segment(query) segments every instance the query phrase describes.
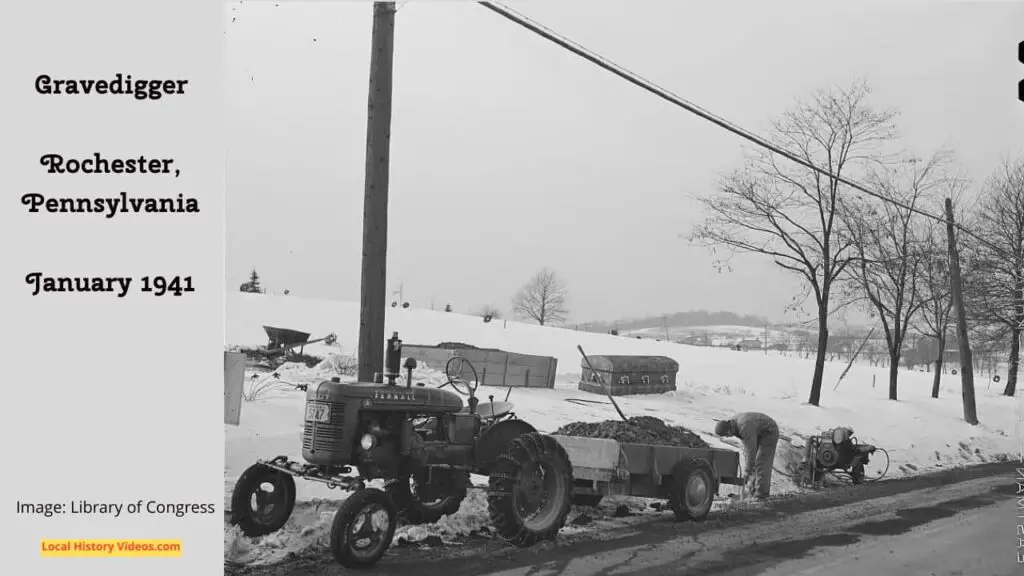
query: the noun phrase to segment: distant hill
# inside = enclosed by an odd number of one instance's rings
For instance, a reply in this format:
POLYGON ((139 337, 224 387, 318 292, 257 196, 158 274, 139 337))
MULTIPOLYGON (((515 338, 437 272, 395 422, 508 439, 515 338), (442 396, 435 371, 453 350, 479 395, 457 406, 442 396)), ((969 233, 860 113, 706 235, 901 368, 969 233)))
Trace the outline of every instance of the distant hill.
POLYGON ((730 312, 710 312, 702 310, 698 311, 680 312, 664 316, 658 316, 635 319, 627 319, 616 321, 587 323, 589 331, 601 331, 606 332, 616 328, 620 331, 641 330, 651 328, 660 328, 666 325, 670 327, 689 327, 712 326, 742 326, 763 328, 768 322, 765 318, 751 315, 741 315, 730 312))

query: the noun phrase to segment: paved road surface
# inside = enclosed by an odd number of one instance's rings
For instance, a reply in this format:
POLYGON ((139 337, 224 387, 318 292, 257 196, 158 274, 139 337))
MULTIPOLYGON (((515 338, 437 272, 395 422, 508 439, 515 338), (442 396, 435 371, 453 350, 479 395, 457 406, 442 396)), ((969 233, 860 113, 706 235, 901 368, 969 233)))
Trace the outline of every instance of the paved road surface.
MULTIPOLYGON (((511 549, 492 542, 439 551, 400 550, 389 554, 376 566, 363 574, 443 574, 447 576, 677 576, 798 576, 859 576, 864 574, 892 576, 999 576, 1024 575, 1024 566, 1016 563, 1017 548, 1015 506, 1017 489, 1015 467, 1004 463, 904 481, 885 482, 772 503, 769 507, 737 510, 702 523, 673 523, 668 516, 595 539, 568 541, 526 550, 511 549)), ((226 567, 228 576, 286 576, 339 575, 344 573, 325 552, 264 568, 226 567)))
POLYGON ((1024 574, 1024 564, 1016 566, 1016 544, 1008 524, 1008 517, 1013 515, 1013 504, 1002 503, 967 512, 949 520, 941 519, 901 535, 876 537, 847 547, 823 549, 812 557, 781 563, 761 573, 765 576, 860 576, 864 574, 887 574, 893 576, 944 575, 969 576, 1024 574))

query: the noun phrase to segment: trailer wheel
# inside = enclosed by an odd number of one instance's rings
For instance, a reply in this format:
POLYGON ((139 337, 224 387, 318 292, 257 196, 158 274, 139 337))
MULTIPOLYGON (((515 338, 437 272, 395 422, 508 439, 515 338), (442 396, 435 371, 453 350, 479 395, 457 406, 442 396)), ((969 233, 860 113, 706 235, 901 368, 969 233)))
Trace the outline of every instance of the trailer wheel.
POLYGON ((710 512, 718 486, 717 480, 709 463, 704 459, 684 458, 674 465, 672 473, 671 490, 669 506, 678 521, 690 520, 695 521, 704 521, 710 512))
POLYGON ((293 477, 270 467, 257 463, 245 470, 236 483, 231 500, 231 524, 239 526, 244 534, 249 537, 263 536, 275 532, 284 526, 293 511, 296 499, 296 487, 293 477))
POLYGON ((409 478, 399 478, 388 482, 385 489, 394 503, 399 514, 409 524, 427 524, 436 522, 443 517, 457 512, 466 496, 468 488, 471 484, 469 473, 463 470, 436 469, 434 481, 429 484, 430 470, 422 468, 409 478), (410 487, 410 479, 414 485, 410 487))
POLYGON ((396 527, 397 512, 391 499, 385 492, 375 489, 362 489, 354 492, 345 500, 335 514, 330 535, 330 547, 333 555, 340 564, 349 568, 363 568, 372 566, 380 560, 391 545, 396 527))
POLYGON ((521 435, 510 443, 507 450, 497 458, 489 479, 488 510, 491 521, 500 536, 514 546, 527 547, 543 540, 553 539, 564 525, 573 499, 573 476, 571 462, 563 447, 553 437, 534 432, 521 435))

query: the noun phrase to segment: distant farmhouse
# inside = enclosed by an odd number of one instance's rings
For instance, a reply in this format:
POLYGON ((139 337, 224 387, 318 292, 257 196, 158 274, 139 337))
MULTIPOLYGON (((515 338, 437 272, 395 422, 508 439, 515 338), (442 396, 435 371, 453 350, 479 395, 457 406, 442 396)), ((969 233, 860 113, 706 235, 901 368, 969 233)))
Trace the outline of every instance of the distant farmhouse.
POLYGON ((760 339, 741 339, 736 345, 738 349, 745 350, 758 350, 762 349, 762 343, 760 339))

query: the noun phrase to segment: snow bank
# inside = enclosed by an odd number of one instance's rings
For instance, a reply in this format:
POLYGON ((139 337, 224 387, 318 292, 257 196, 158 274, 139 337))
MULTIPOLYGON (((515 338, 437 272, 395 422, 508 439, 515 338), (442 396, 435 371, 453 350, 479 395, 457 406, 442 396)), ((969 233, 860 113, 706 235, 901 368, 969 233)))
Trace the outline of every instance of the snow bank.
MULTIPOLYGON (((1017 402, 983 386, 978 389, 978 411, 982 424, 973 427, 963 422, 958 380, 946 376, 940 399, 930 399, 931 374, 908 371, 900 373, 900 402, 887 400, 887 369, 855 364, 836 390, 832 390, 846 363, 827 363, 820 408, 806 405, 812 363, 798 358, 676 344, 499 321, 484 323, 480 317, 413 309, 387 309, 386 332, 398 331, 405 344, 434 345, 443 341, 458 341, 520 353, 553 356, 558 359, 558 376, 554 390, 513 389, 510 399, 518 415, 544 432, 574 421, 599 421, 616 417, 611 405, 571 403, 568 399, 583 398, 601 402, 603 398, 575 389, 581 362, 576 346, 581 344, 588 354, 666 355, 680 363, 677 391, 660 395, 616 398, 627 416, 652 415, 672 424, 688 427, 718 448, 729 445, 713 437, 714 421, 738 411, 757 410, 776 418, 785 437, 779 446, 775 468, 785 471, 800 458, 799 448, 810 435, 840 425, 853 427, 859 440, 886 448, 892 461, 888 477, 917 474, 924 471, 1001 459, 1017 450, 1013 432, 1017 402)), ((309 332, 314 339, 335 332, 337 344, 308 346, 306 352, 326 359, 314 368, 292 363, 277 370, 278 379, 290 384, 318 382, 339 373, 352 358, 345 352, 358 349, 359 304, 237 293, 227 295, 227 345, 263 345, 266 341, 263 324, 309 332)), ((225 503, 239 474, 258 458, 283 454, 299 460, 304 395, 288 384, 243 405, 240 426, 226 426, 225 503)), ((283 531, 258 540, 245 539, 229 528, 224 535, 227 557, 238 562, 262 562, 306 548, 326 545, 330 519, 342 495, 315 483, 299 482, 297 512, 283 531)), ((445 539, 477 532, 487 523, 483 492, 474 493, 456 515, 433 526, 401 529, 399 538, 418 542, 435 535, 445 539)), ((445 382, 443 373, 419 368, 413 378, 433 386, 445 382)), ((776 473, 772 488, 779 493, 796 490, 789 478, 776 473)), ((489 393, 503 400, 507 389, 482 387, 478 393, 484 403, 489 393)), ((249 373, 246 382, 268 378, 266 373, 249 373)))

